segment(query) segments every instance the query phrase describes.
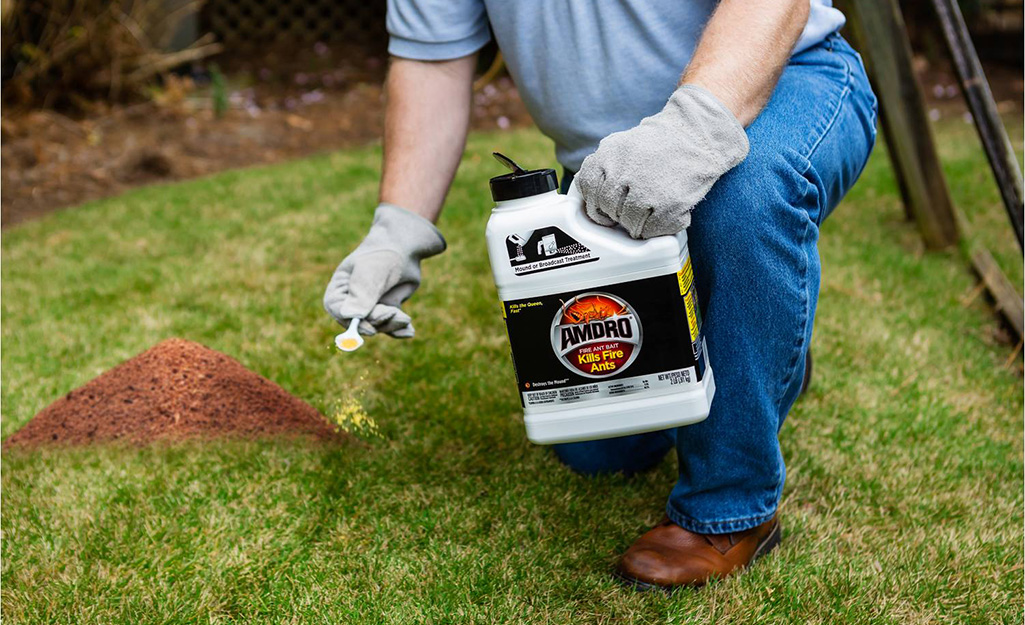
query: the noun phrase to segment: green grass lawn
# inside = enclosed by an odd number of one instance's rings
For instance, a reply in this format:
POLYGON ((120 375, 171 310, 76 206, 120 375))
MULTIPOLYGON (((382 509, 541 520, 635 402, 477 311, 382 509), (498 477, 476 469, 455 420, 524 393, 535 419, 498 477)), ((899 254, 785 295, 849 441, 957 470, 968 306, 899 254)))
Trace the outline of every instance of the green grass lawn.
MULTIPOLYGON (((413 342, 374 339, 354 355, 339 355, 330 346, 336 329, 320 308, 322 289, 336 263, 362 238, 375 202, 380 149, 374 147, 136 191, 3 232, 2 434, 5 438, 56 397, 168 336, 182 336, 226 352, 327 412, 338 400, 360 399, 381 431, 363 444, 335 447, 290 441, 197 443, 141 449, 120 447, 5 452, 2 461, 2 609, 8 623, 318 623, 589 622, 753 623, 1021 623, 1023 616, 1023 445, 1021 360, 995 338, 996 319, 982 297, 970 298, 976 282, 956 252, 926 254, 903 212, 884 150, 878 149, 858 186, 825 226, 822 239, 823 281, 814 344, 816 371, 811 392, 799 401, 781 434, 790 474, 783 499, 784 541, 777 551, 743 574, 698 592, 640 595, 617 585, 608 574, 615 557, 658 518, 676 473, 673 459, 641 478, 583 479, 562 468, 547 450, 527 443, 483 236, 490 203, 486 178, 501 171, 488 154, 495 147, 532 166, 551 162, 551 147, 535 130, 473 136, 441 224, 450 250, 425 264, 425 285, 408 305, 419 332, 413 342)), ((957 199, 971 215, 1000 209, 980 152, 959 147, 972 138, 956 128, 942 138, 943 150, 957 154, 957 199)))
MULTIPOLYGON (((982 148, 973 125, 961 120, 951 120, 938 125, 944 136, 938 147, 948 185, 960 209, 967 227, 966 238, 970 244, 978 243, 986 247, 993 255, 1009 279, 1021 291, 1024 278, 1023 274, 1022 251, 1017 244, 1006 211, 998 193, 995 180, 987 162, 980 157, 982 148)), ((1020 116, 1007 115, 1004 119, 1009 128, 1018 161, 1022 163, 1022 141, 1023 125, 1020 116)))

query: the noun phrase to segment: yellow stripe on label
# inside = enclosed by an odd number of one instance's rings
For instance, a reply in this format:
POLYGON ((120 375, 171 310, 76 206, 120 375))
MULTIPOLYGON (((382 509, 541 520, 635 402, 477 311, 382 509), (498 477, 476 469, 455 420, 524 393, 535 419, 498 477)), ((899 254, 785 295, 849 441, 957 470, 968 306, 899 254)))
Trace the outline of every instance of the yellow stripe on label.
POLYGON ((690 335, 692 342, 698 340, 698 325, 694 293, 689 290, 684 297, 690 335))
POLYGON ((505 302, 500 302, 502 310, 502 315, 503 319, 507 319, 507 306, 505 302))
POLYGON ((686 295, 693 283, 693 274, 690 256, 688 255, 682 268, 677 273, 678 281, 681 295, 686 295))

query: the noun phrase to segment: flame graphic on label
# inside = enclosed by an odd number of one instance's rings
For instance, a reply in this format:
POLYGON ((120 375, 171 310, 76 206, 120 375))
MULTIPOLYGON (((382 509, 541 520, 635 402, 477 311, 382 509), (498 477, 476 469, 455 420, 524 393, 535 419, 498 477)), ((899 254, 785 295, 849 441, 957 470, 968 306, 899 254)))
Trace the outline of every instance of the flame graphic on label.
POLYGON ((581 300, 579 295, 574 298, 569 305, 562 301, 560 324, 576 324, 587 323, 597 320, 603 320, 614 316, 628 314, 628 308, 626 304, 608 298, 604 298, 598 293, 581 300))

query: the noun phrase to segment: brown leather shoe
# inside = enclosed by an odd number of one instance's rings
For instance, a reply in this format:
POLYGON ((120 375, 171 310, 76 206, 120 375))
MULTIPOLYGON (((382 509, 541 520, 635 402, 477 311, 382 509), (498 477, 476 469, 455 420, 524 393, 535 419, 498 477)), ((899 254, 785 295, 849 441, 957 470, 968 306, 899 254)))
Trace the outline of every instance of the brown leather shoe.
POLYGON ((723 578, 735 571, 748 565, 756 558, 768 552, 779 543, 781 536, 780 524, 775 516, 771 520, 751 529, 730 534, 697 534, 680 527, 667 518, 640 537, 621 557, 615 571, 617 577, 639 590, 648 590, 656 587, 701 586, 714 578, 723 578))

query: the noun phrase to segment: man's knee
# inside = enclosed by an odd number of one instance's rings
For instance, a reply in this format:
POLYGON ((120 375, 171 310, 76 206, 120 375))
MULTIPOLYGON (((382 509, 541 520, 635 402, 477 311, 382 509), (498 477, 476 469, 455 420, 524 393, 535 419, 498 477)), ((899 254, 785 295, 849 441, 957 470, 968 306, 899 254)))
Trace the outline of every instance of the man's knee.
POLYGON ((815 204, 815 188, 805 175, 807 170, 796 156, 784 150, 753 150, 745 161, 719 179, 702 202, 696 207, 692 227, 688 232, 696 247, 716 253, 742 258, 751 254, 759 255, 766 245, 773 245, 775 237, 782 233, 799 232, 813 221, 812 208, 815 204))
POLYGON ((622 473, 628 476, 651 469, 658 464, 675 443, 675 429, 601 440, 553 445, 556 455, 561 462, 576 472, 588 476, 607 474, 622 473))

